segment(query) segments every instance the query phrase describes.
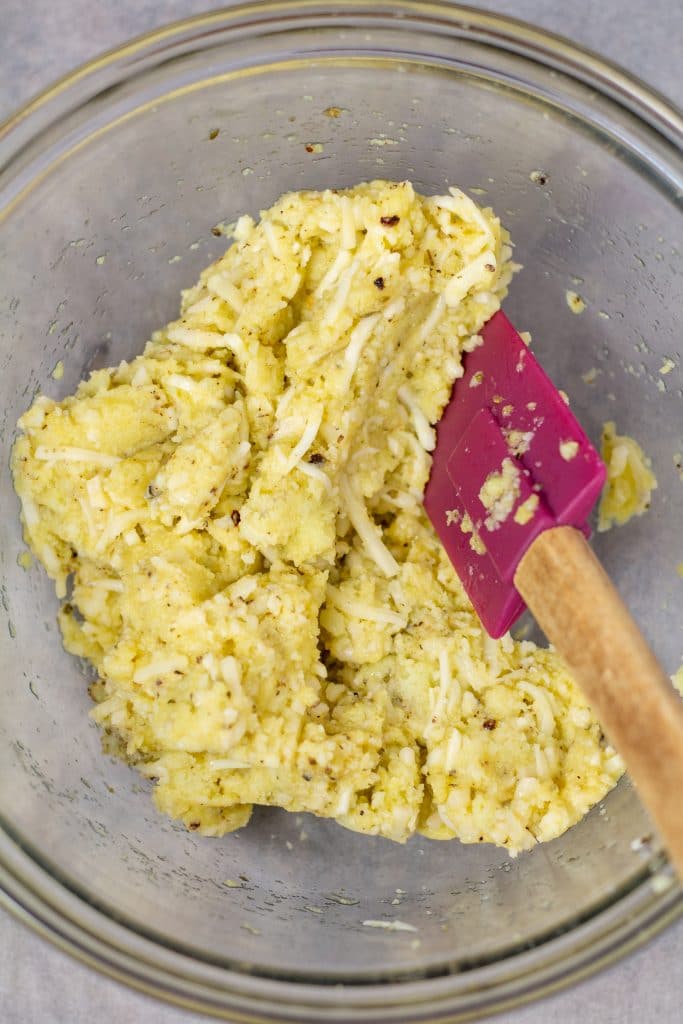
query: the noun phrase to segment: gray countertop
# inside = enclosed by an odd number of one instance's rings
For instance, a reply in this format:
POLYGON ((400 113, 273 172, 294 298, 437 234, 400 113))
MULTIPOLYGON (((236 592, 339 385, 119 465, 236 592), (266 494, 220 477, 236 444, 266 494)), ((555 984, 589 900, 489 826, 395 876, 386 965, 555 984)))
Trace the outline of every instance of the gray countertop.
MULTIPOLYGON (((203 12, 219 5, 219 0, 131 0, 2 0, 2 33, 0 37, 0 119, 55 78, 93 56, 162 23, 203 12)), ((100 976, 45 943, 7 915, 0 913, 0 1020, 6 1024, 82 1024, 104 1016, 113 1024, 124 1021, 139 1024, 193 1024, 206 1019, 153 1001, 100 976)), ((474 6, 497 9, 563 34, 623 65, 680 104, 683 97, 683 68, 680 62, 680 40, 683 33, 683 9, 677 0, 602 0, 575 0, 571 5, 547 0, 500 0, 492 4, 469 1, 474 6)), ((641 951, 607 971, 545 1001, 497 1017, 501 1024, 568 1024, 577 1020, 607 1024, 673 1024, 683 1018, 683 922, 678 923, 641 951)))

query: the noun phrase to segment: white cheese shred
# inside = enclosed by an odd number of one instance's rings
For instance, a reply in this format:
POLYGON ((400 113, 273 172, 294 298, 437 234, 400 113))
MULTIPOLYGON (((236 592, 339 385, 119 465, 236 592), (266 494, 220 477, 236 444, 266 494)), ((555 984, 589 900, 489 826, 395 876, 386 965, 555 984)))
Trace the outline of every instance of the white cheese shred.
POLYGON ((357 268, 357 264, 355 261, 342 273, 337 290, 323 318, 323 325, 334 325, 338 320, 340 315, 346 304, 354 275, 357 268))
POLYGON ((400 570, 399 565, 381 540, 379 529, 371 519, 363 502, 347 478, 342 476, 339 483, 340 494, 346 512, 351 523, 363 544, 368 555, 388 578, 397 575, 400 570))
POLYGON ((436 329, 446 310, 447 301, 442 293, 436 299, 429 313, 423 322, 415 338, 414 344, 419 348, 431 336, 436 329))
POLYGON ((299 461, 296 466, 300 471, 311 478, 320 482, 328 493, 331 493, 333 489, 331 481, 327 473, 319 467, 303 461, 299 461))
POLYGON ((427 451, 432 451, 436 444, 436 433, 418 403, 416 398, 407 385, 403 385, 398 390, 398 397, 401 402, 410 412, 417 437, 423 448, 427 451))
POLYGON ((322 420, 323 412, 322 406, 316 406, 307 422, 301 438, 292 450, 287 459, 284 470, 284 475, 288 474, 300 461, 307 452, 313 443, 317 435, 322 420))
POLYGON ((62 462, 87 462, 103 468, 112 468, 121 461, 119 457, 101 452, 70 446, 51 448, 39 445, 35 448, 35 458, 41 461, 57 463, 62 462))
POLYGON ((345 374, 343 385, 344 390, 348 387, 353 377, 365 345, 369 339, 380 317, 380 314, 373 314, 360 320, 356 327, 352 330, 348 344, 344 354, 345 374))
POLYGON ((326 592, 328 601, 340 610, 355 618, 364 619, 388 625, 396 629, 404 629, 408 620, 397 613, 378 605, 374 605, 348 597, 337 588, 328 584, 326 592))

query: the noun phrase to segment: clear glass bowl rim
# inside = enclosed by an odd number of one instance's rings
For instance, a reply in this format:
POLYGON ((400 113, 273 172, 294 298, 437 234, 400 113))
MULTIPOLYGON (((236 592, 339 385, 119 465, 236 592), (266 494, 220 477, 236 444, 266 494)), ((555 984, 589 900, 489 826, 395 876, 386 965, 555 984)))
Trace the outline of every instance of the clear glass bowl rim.
MULTIPOLYGON (((581 925, 526 952, 469 971, 425 979, 339 987, 271 979, 226 970, 191 959, 141 937, 88 904, 30 858, 8 832, 0 831, 0 904, 42 936, 90 966, 137 989, 190 1009, 238 1021, 383 1021, 416 1020, 463 1021, 535 999, 599 970, 642 945, 683 913, 683 893, 675 883, 664 893, 655 894, 644 874, 640 885, 581 925)), ((10 173, 24 149, 37 145, 42 131, 76 109, 83 108, 105 88, 124 81, 150 60, 162 59, 190 40, 200 47, 216 32, 224 34, 249 24, 253 34, 298 22, 308 28, 345 24, 354 16, 371 15, 374 23, 389 18, 393 27, 408 29, 412 23, 427 31, 449 30, 466 39, 485 42, 587 84, 651 130, 675 161, 683 148, 683 115, 664 97, 613 63, 561 37, 514 18, 446 2, 345 0, 342 4, 315 0, 269 0, 235 5, 161 27, 98 57, 71 72, 37 95, 0 125, 0 173, 10 173)))

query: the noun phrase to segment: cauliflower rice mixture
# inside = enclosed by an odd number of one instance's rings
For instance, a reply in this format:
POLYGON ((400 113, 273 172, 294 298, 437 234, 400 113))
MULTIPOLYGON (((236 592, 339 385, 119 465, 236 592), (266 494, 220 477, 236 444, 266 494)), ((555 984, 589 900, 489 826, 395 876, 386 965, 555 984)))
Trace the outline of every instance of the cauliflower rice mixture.
POLYGON ((106 733, 105 749, 117 751, 152 781, 158 808, 206 835, 219 835, 247 824, 254 803, 334 818, 349 828, 402 841, 412 834, 500 844, 514 853, 562 834, 607 793, 623 767, 557 655, 527 642, 487 637, 421 507, 437 422, 461 369, 461 354, 479 343, 478 331, 499 306, 514 270, 508 236, 490 209, 481 209, 456 188, 444 196, 421 198, 409 184, 377 181, 344 191, 290 193, 254 222, 248 215, 236 222, 233 244, 182 297, 181 318, 156 333, 139 358, 93 374, 61 403, 40 396, 22 419, 12 461, 27 541, 56 583, 65 646, 96 667, 93 716, 106 733))

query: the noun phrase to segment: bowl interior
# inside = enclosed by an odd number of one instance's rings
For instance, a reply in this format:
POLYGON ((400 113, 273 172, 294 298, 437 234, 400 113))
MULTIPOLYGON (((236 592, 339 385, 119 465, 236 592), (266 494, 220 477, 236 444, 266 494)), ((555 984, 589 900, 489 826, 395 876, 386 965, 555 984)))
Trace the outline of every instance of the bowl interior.
POLYGON ((86 371, 136 355, 153 329, 176 315, 179 293, 225 245, 211 226, 267 206, 284 190, 346 186, 371 178, 409 179, 428 194, 458 184, 495 209, 512 234, 523 269, 505 306, 518 328, 532 331, 535 350, 594 438, 607 418, 638 439, 653 460, 660 485, 648 516, 595 539, 597 549, 670 672, 679 665, 683 643, 677 563, 683 561, 683 486, 673 459, 683 448, 682 378, 675 301, 681 226, 673 217, 675 190, 652 133, 576 80, 461 34, 436 38, 428 28, 366 25, 299 26, 237 38, 219 33, 127 63, 97 96, 66 111, 16 158, 2 181, 7 208, 0 224, 0 385, 2 389, 2 566, 0 812, 10 834, 62 884, 140 934, 206 961, 277 977, 356 980, 426 974, 497 960, 586 920, 642 883, 650 862, 630 844, 651 829, 627 781, 567 835, 514 861, 499 850, 415 839, 404 846, 354 835, 329 822, 262 809, 245 830, 220 840, 196 838, 158 815, 138 774, 102 755, 81 665, 61 650, 53 589, 38 567, 25 572, 16 562, 23 545, 7 462, 16 420, 38 389, 56 398, 69 393, 86 371), (387 931, 362 924, 375 919, 405 921, 418 931, 387 931), (564 300, 568 288, 581 294, 588 308, 576 317, 564 300), (666 376, 659 372, 667 356, 677 364, 666 376), (63 379, 51 375, 62 360, 63 379))

